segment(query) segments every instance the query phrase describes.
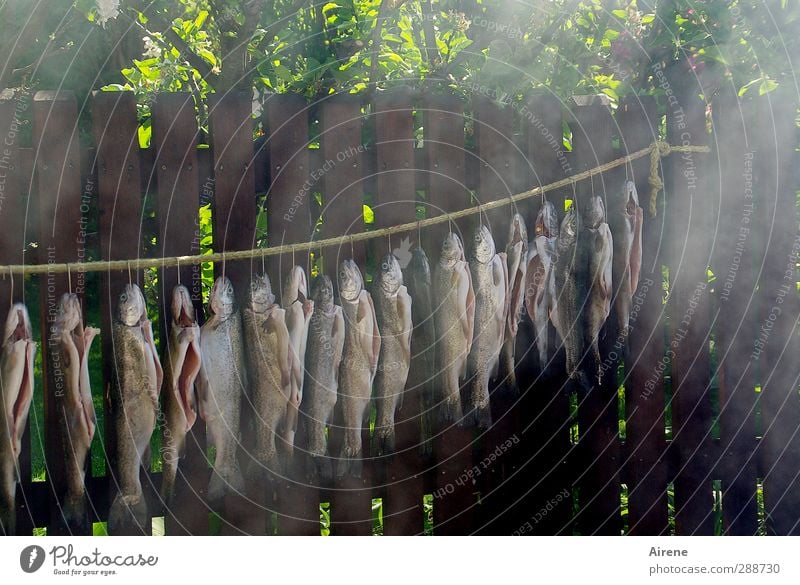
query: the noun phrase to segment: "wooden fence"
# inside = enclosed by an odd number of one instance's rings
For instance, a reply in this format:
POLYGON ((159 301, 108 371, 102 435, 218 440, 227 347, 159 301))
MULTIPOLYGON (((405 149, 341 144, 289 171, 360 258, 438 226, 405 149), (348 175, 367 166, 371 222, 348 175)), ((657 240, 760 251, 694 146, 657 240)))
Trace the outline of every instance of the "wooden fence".
MULTIPOLYGON (((796 326, 800 311, 796 286, 798 157, 794 102, 778 92, 742 101, 725 91, 713 98, 710 133, 707 103, 678 75, 664 98, 666 125, 653 98, 624 98, 613 113, 604 99, 580 96, 564 103, 551 96, 538 96, 521 106, 502 107, 480 95, 468 103, 449 95, 416 96, 397 89, 364 104, 358 96, 333 96, 311 107, 299 96, 277 95, 265 101, 260 119, 252 116, 251 95, 213 96, 209 104, 209 133, 199 132, 191 95, 161 93, 152 104, 152 146, 139 149, 136 101, 130 93, 99 93, 82 105, 69 93, 39 92, 31 96, 3 95, 0 104, 1 157, 0 264, 194 254, 200 251, 199 208, 213 199, 213 250, 249 249, 257 244, 257 206, 265 193, 269 246, 366 230, 362 205, 368 202, 378 228, 458 209, 556 180, 664 139, 673 144, 709 144, 712 153, 675 155, 664 160, 665 193, 654 219, 645 212, 642 273, 628 343, 622 343, 612 316, 601 338, 604 380, 589 392, 577 392, 565 378, 562 354, 545 372, 538 369, 530 324, 523 322, 517 348, 520 395, 501 387, 492 394, 493 427, 483 434, 469 428, 436 429, 430 456, 419 452, 421 400, 414 393, 407 397, 400 417, 396 457, 368 459, 363 477, 320 486, 286 479, 259 501, 231 497, 214 516, 203 498, 209 476, 203 424, 196 424, 188 440, 175 506, 165 514, 166 534, 320 534, 320 501, 328 504, 331 534, 371 535, 375 500, 380 498, 384 534, 421 534, 431 507, 433 534, 795 534, 800 532, 800 414, 796 326), (571 129, 571 152, 561 148, 564 124, 571 129)), ((35 388, 44 396, 43 420, 30 420, 22 452, 17 521, 20 535, 45 527, 49 535, 66 532, 53 486, 60 483, 50 379, 35 388), (32 480, 31 450, 37 424, 43 431, 47 477, 32 480)), ((111 371, 110 314, 127 273, 113 272, 95 280, 72 274, 72 290, 84 294, 97 285, 105 385, 93 389, 107 397, 111 371)), ((618 189, 626 173, 634 178, 647 210, 647 158, 551 197, 562 214, 565 200, 618 189)), ((46 349, 51 305, 69 286, 67 274, 35 277, 39 298, 26 298, 30 310, 40 307, 38 339, 46 349)), ((93 522, 105 521, 116 483, 108 471, 87 480, 93 522)), ((163 269, 157 276, 160 334, 164 339, 169 293, 178 278, 177 269, 163 269)), ((200 267, 182 265, 180 278, 201 308, 200 267)), ((240 261, 225 268, 240 292, 259 265, 240 261)), ((107 401, 105 422, 96 447, 108 454, 106 470, 113 469, 113 436, 107 401)), ((504 247, 510 210, 501 208, 489 216, 498 247, 504 247)), ((353 247, 354 257, 364 266, 388 248, 386 240, 353 247)), ((0 279, 0 307, 23 296, 24 282, 0 279)), ((155 514, 160 474, 153 471, 143 482, 155 514)), ((322 266, 330 275, 349 248, 322 253, 322 266)), ((273 257, 266 268, 276 283, 293 259, 273 257)), ((421 234, 430 257, 436 258, 441 228, 421 234)), ((531 228, 540 200, 532 198, 519 207, 531 228)), ((244 414, 242 450, 253 444, 244 414)))

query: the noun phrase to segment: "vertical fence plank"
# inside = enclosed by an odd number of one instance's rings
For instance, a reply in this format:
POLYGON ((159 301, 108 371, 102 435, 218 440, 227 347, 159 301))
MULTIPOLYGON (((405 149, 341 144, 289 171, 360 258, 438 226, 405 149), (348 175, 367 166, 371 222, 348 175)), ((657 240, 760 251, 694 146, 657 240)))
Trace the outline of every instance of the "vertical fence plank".
MULTIPOLYGON (((92 101, 92 122, 96 148, 95 168, 98 181, 98 209, 101 258, 105 260, 136 259, 142 254, 141 220, 142 216, 142 197, 136 103, 133 92, 97 92, 92 101)), ((112 468, 115 463, 116 435, 112 410, 109 400, 114 372, 114 355, 111 329, 118 298, 129 278, 127 271, 103 272, 100 279, 100 306, 104 388, 105 438, 104 445, 112 468)), ((134 282, 143 283, 142 271, 134 271, 130 276, 134 282)), ((106 477, 113 483, 113 474, 108 470, 106 477)), ((104 521, 107 510, 103 510, 101 517, 104 521)))
MULTIPOLYGON (((508 448, 506 442, 517 436, 518 411, 514 408, 518 399, 518 389, 511 386, 501 359, 501 365, 497 379, 492 381, 490 386, 492 418, 492 426, 482 438, 481 447, 481 461, 493 460, 482 472, 479 481, 481 495, 480 518, 476 529, 486 533, 506 534, 515 528, 521 511, 510 505, 518 499, 515 489, 521 487, 520 475, 511 480, 519 453, 518 444, 508 448), (502 456, 492 460, 492 454, 497 449, 501 449, 502 456)), ((512 166, 515 156, 513 111, 510 106, 502 107, 495 102, 483 96, 477 96, 473 101, 473 121, 476 139, 476 158, 472 164, 479 164, 479 185, 477 196, 480 203, 504 198, 514 193, 516 168, 512 166)), ((517 210, 513 205, 489 211, 484 218, 490 228, 498 252, 504 252, 508 241, 508 232, 511 216, 517 210)))
POLYGON ((764 244, 764 262, 759 285, 759 313, 756 325, 757 336, 754 353, 758 358, 758 369, 762 390, 761 403, 763 439, 763 469, 764 499, 767 533, 775 535, 795 535, 800 533, 800 460, 800 406, 797 395, 798 368, 797 363, 798 348, 797 344, 798 302, 796 291, 796 266, 798 255, 796 193, 799 186, 796 173, 798 161, 793 120, 798 99, 789 92, 779 91, 758 98, 748 129, 754 128, 757 212, 757 219, 764 244))
MULTIPOLYGON (((175 256, 200 253, 199 215, 200 191, 196 148, 198 132, 193 99, 189 93, 165 93, 159 95, 153 106, 153 134, 155 153, 154 167, 157 185, 158 253, 163 256, 175 256)), ((199 420, 186 439, 186 453, 180 465, 176 485, 175 504, 165 518, 167 534, 208 534, 208 507, 204 499, 210 474, 205 454, 206 447, 204 423, 199 420)), ((199 319, 204 315, 200 267, 195 265, 180 266, 180 277, 177 268, 160 268, 158 294, 162 361, 168 342, 168 328, 171 321, 171 302, 172 290, 179 280, 188 288, 199 319)))
MULTIPOLYGON (((0 149, 0 247, 2 264, 23 264, 26 241, 30 236, 24 228, 26 220, 26 202, 23 193, 23 177, 19 157, 21 119, 28 106, 28 94, 17 95, 8 89, 0 93, 0 135, 2 142, 0 149)), ((33 527, 33 504, 31 486, 31 425, 29 421, 21 442, 22 448, 19 458, 19 480, 16 493, 16 522, 15 531, 17 535, 30 535, 33 527)), ((13 302, 29 301, 25 296, 24 278, 17 274, 13 280, 6 275, 0 282, 0 331, 4 331, 8 308, 13 302)), ((35 388, 33 392, 42 392, 43 388, 35 388)), ((29 311, 33 312, 34 307, 28 306, 29 311)), ((41 345, 36 351, 42 351, 41 345)))
MULTIPOLYGON (((252 112, 252 97, 249 92, 228 92, 209 96, 209 116, 214 166, 213 247, 216 252, 255 248, 256 242, 256 209, 252 112)), ((237 530, 247 534, 264 534, 267 526, 266 501, 261 497, 253 498, 249 489, 246 494, 234 494, 229 503, 231 517, 227 519, 237 530)), ((260 260, 242 260, 215 264, 215 276, 226 275, 232 281, 239 306, 245 306, 252 274, 261 271, 260 260)), ((246 471, 251 462, 250 453, 254 443, 253 423, 258 424, 258 418, 254 412, 250 396, 243 398, 240 423, 241 441, 238 455, 241 468, 246 471)), ((245 483, 252 479, 246 474, 245 483)))
MULTIPOLYGON (((524 454, 520 469, 521 480, 528 484, 520 506, 529 513, 518 517, 512 531, 537 534, 560 534, 568 531, 571 515, 571 506, 558 498, 559 494, 570 493, 571 488, 567 470, 567 457, 571 447, 569 437, 571 421, 565 382, 563 351, 552 357, 549 364, 539 364, 532 322, 526 316, 521 322, 517 339, 518 379, 522 396, 520 410, 525 413, 520 434, 520 449, 524 454), (539 517, 535 516, 554 497, 559 501, 548 513, 539 517)), ((550 94, 532 97, 520 112, 527 147, 527 187, 543 186, 572 172, 563 149, 562 106, 558 98, 550 94)), ((528 206, 525 216, 528 223, 529 239, 533 238, 534 223, 542 200, 537 197, 521 203, 528 206)), ((553 203, 559 216, 563 216, 564 200, 563 192, 551 192, 546 195, 547 200, 553 203)), ((550 348, 555 346, 555 332, 550 325, 550 348)))
MULTIPOLYGON (((619 535, 621 526, 620 507, 617 376, 617 360, 610 357, 610 347, 617 335, 613 309, 600 334, 600 354, 604 372, 601 383, 588 388, 578 388, 579 453, 581 458, 578 469, 579 505, 578 525, 582 534, 619 535)), ((576 159, 576 172, 602 164, 612 158, 612 121, 606 99, 602 96, 575 96, 574 103, 573 147, 576 159)), ((606 202, 606 211, 610 208, 607 200, 619 192, 618 173, 608 173, 582 182, 577 188, 577 200, 573 203, 581 208, 591 195, 601 195, 606 202)), ((583 363, 594 364, 593 359, 589 353, 583 363)), ((590 379, 596 378, 591 367, 586 371, 590 379)))
MULTIPOLYGON (((470 206, 470 195, 465 186, 465 164, 463 107, 457 98, 451 95, 432 95, 427 97, 425 104, 425 132, 424 139, 427 151, 427 169, 429 176, 427 198, 428 203, 427 216, 432 217, 470 206)), ((465 482, 460 486, 455 481, 466 471, 472 469, 472 434, 469 428, 460 428, 455 425, 437 425, 433 444, 435 463, 434 533, 438 535, 462 535, 470 533, 473 529, 475 499, 471 482, 465 482)), ((432 266, 438 261, 442 242, 449 229, 446 223, 431 227, 423 236, 432 266)), ((458 230, 463 242, 465 236, 460 223, 454 223, 452 230, 458 230)), ((434 404, 441 402, 441 394, 438 390, 434 404)))
MULTIPOLYGON (((362 232, 364 228, 363 215, 363 193, 364 153, 362 138, 361 102, 356 96, 340 95, 325 101, 321 108, 322 135, 321 144, 324 162, 331 161, 328 170, 316 170, 323 174, 323 238, 362 232)), ((365 460, 361 479, 347 476, 335 481, 330 497, 331 533, 335 535, 370 535, 372 531, 371 491, 370 487, 371 461, 365 460)), ((353 246, 352 253, 349 243, 338 249, 323 250, 324 268, 330 276, 337 290, 337 265, 352 255, 363 272, 365 267, 366 247, 362 242, 353 246)), ((340 399, 336 405, 329 449, 334 458, 338 457, 343 431, 340 399)), ((363 457, 369 457, 369 434, 366 428, 362 434, 363 457)), ((340 392, 347 392, 347 388, 339 388, 340 392)))
MULTIPOLYGON (((404 88, 375 97, 375 121, 377 160, 377 198, 375 210, 377 228, 415 221, 416 217, 416 202, 414 158, 413 112, 410 93, 404 88)), ((414 376, 409 372, 409 381, 396 420, 396 454, 386 462, 384 481, 386 495, 383 502, 384 530, 385 535, 414 535, 423 531, 423 462, 420 456, 420 394, 425 382, 413 387, 414 376)), ((404 238, 414 239, 411 234, 398 234, 390 240, 394 250, 406 250, 404 238)), ((378 252, 375 256, 378 260, 386 253, 388 242, 377 239, 378 252)), ((411 258, 402 252, 395 251, 402 264, 411 258)))
MULTIPOLYGON (((648 158, 633 162, 632 171, 644 217, 642 232, 642 258, 639 289, 635 291, 628 340, 628 354, 625 363, 626 419, 626 445, 628 477, 628 522, 630 535, 660 535, 668 533, 666 448, 664 411, 665 406, 663 377, 658 368, 664 354, 662 287, 662 263, 659 252, 663 233, 664 217, 663 209, 656 218, 652 218, 648 210, 649 185, 648 180, 649 169, 648 158)), ((658 123, 655 99, 648 96, 631 96, 622 102, 617 111, 623 155, 634 152, 658 140, 658 123)))
MULTIPOLYGON (((712 480, 708 449, 711 437, 712 414, 710 398, 708 265, 712 239, 710 201, 704 188, 703 164, 707 157, 697 153, 674 154, 669 161, 666 220, 670 228, 670 304, 669 308, 671 373, 673 428, 673 445, 678 455, 678 470, 675 477, 675 518, 676 532, 681 535, 713 533, 712 480)), ((682 70, 669 77, 670 89, 674 96, 667 107, 667 133, 670 144, 708 144, 705 122, 705 102, 697 97, 698 89, 693 83, 696 79, 682 70)))
MULTIPOLYGON (((313 190, 304 188, 310 176, 308 149, 309 110, 305 100, 301 95, 274 95, 267 103, 267 125, 270 131, 268 142, 272 181, 267 198, 268 223, 268 240, 270 246, 310 241, 313 237, 314 223, 311 218, 311 201, 313 190)), ((317 490, 308 488, 304 480, 297 480, 290 474, 278 487, 278 526, 280 534, 319 534, 319 502, 317 490)), ((277 290, 282 290, 284 275, 288 273, 294 263, 303 266, 309 273, 308 253, 302 252, 292 258, 291 254, 270 258, 267 265, 270 278, 277 290)), ((301 458, 301 450, 296 447, 296 460, 301 458)))
POLYGON ((753 350, 755 323, 754 299, 756 291, 756 283, 751 254, 753 247, 751 223, 754 219, 754 206, 752 180, 753 145, 749 144, 740 103, 733 87, 729 86, 714 98, 714 128, 719 174, 719 228, 715 235, 715 251, 712 268, 716 278, 715 295, 718 305, 713 317, 716 325, 720 395, 721 458, 717 463, 722 482, 724 532, 734 535, 755 535, 757 528, 756 482, 757 476, 755 413, 756 409, 753 350))
MULTIPOLYGON (((33 112, 33 141, 36 154, 36 170, 38 183, 39 243, 38 263, 74 262, 84 255, 86 218, 81 211, 82 196, 80 176, 80 154, 78 138, 78 115, 74 94, 39 91, 34 97, 33 112)), ((83 275, 77 272, 70 274, 49 274, 40 279, 40 298, 42 333, 42 366, 44 371, 45 439, 45 451, 50 499, 50 521, 48 525, 48 535, 59 534, 91 533, 86 525, 68 525, 61 512, 59 498, 63 495, 65 487, 65 471, 63 462, 67 456, 67 446, 61 443, 58 431, 58 416, 59 402, 63 397, 64 378, 56 373, 57 364, 50 338, 60 296, 71 289, 83 299, 83 275)))

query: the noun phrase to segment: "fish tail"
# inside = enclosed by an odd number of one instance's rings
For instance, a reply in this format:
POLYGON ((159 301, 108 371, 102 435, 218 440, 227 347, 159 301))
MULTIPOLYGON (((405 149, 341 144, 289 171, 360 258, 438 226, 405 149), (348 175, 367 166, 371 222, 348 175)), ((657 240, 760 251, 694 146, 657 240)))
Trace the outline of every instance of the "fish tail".
POLYGON ((172 461, 166 452, 163 463, 162 483, 159 494, 160 494, 161 504, 165 507, 169 507, 172 503, 174 495, 176 478, 177 476, 177 461, 172 461))
POLYGON ((10 505, 3 497, 3 501, 0 501, 0 535, 5 536, 13 536, 16 534, 15 530, 16 512, 12 497, 10 505))
POLYGON ((468 416, 468 422, 480 429, 488 429, 491 425, 491 413, 488 389, 488 378, 484 375, 477 375, 472 379, 471 398, 471 409, 468 416))
POLYGON ((333 476, 332 464, 330 458, 324 455, 310 455, 307 457, 306 470, 307 477, 311 480, 316 479, 320 482, 329 482, 332 480, 333 476))
POLYGON ((109 511, 108 528, 109 535, 125 535, 148 534, 148 510, 146 501, 141 491, 139 494, 131 495, 118 494, 112 503, 109 511))
POLYGON ((231 469, 220 471, 215 468, 212 472, 208 490, 208 497, 210 501, 217 501, 222 499, 225 495, 233 493, 243 493, 244 489, 244 479, 238 465, 234 465, 231 469))
POLYGON ((88 522, 86 502, 84 493, 73 495, 67 495, 64 500, 61 506, 63 517, 66 524, 72 532, 76 532, 80 533, 88 528, 88 522))

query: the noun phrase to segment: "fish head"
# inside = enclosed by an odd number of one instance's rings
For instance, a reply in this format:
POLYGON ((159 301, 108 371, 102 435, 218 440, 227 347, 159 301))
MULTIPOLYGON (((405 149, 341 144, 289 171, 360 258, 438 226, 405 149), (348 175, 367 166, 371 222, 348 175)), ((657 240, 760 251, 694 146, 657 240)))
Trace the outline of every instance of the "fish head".
POLYGON ((388 253, 382 260, 380 265, 379 280, 380 285, 383 290, 390 295, 396 293, 399 287, 403 285, 403 281, 402 270, 398 261, 394 254, 388 253))
POLYGON ((602 198, 599 196, 593 196, 588 199, 586 205, 584 215, 586 226, 591 229, 597 229, 605 220, 605 207, 602 198))
POLYGON ((364 283, 362 273, 353 259, 347 259, 341 263, 338 276, 338 283, 340 295, 344 300, 352 302, 356 300, 363 289, 364 283))
POLYGON ((575 244, 577 239, 578 227, 578 215, 574 204, 566 213, 561 225, 557 241, 557 245, 560 250, 563 250, 575 244))
POLYGON ((558 219, 555 207, 551 201, 544 201, 541 206, 537 215, 535 225, 535 236, 555 237, 559 235, 558 219))
POLYGON ((421 279, 421 284, 430 284, 431 278, 429 261, 427 255, 421 247, 417 247, 412 252, 412 256, 407 269, 409 273, 414 275, 414 279, 421 279))
POLYGON ((479 224, 476 229, 473 235, 471 253, 471 257, 481 263, 488 263, 494 256, 496 252, 494 240, 488 227, 484 224, 479 224))
POLYGON ((118 305, 118 319, 125 325, 130 327, 139 324, 145 317, 146 307, 144 297, 138 285, 134 284, 127 284, 120 295, 118 305))
POLYGON ((5 327, 3 339, 3 344, 13 343, 20 341, 32 341, 32 329, 29 315, 26 306, 21 303, 15 303, 10 309, 5 323, 5 327))
POLYGON ((189 327, 195 324, 196 320, 195 311, 188 289, 183 285, 179 284, 173 288, 171 309, 173 322, 174 326, 189 327))
POLYGON ((77 295, 73 293, 64 293, 59 302, 58 313, 56 317, 59 329, 63 331, 73 331, 82 327, 82 311, 80 301, 77 295))
POLYGON ((283 300, 287 305, 299 299, 303 302, 308 296, 308 283, 305 271, 301 266, 294 265, 288 274, 284 289, 283 300))
POLYGON ((451 266, 456 262, 464 260, 464 248, 460 238, 455 232, 449 232, 443 240, 440 257, 440 262, 444 265, 451 266))
POLYGON ((333 284, 329 276, 322 274, 315 279, 312 289, 312 299, 317 307, 326 312, 332 310, 334 303, 334 297, 333 284))
POLYGON ((634 181, 626 180, 623 186, 623 191, 624 213, 630 218, 635 218, 636 210, 639 206, 638 195, 634 181))
POLYGON ((524 219, 520 213, 514 213, 510 224, 508 241, 511 246, 519 242, 527 242, 527 230, 524 219))
POLYGON ((212 313, 223 318, 230 316, 235 310, 235 297, 233 285, 229 278, 225 276, 220 276, 215 281, 209 295, 209 306, 212 313))
POLYGON ((267 274, 255 274, 251 280, 248 299, 250 309, 257 313, 265 313, 271 306, 275 304, 275 297, 271 287, 271 282, 267 274))

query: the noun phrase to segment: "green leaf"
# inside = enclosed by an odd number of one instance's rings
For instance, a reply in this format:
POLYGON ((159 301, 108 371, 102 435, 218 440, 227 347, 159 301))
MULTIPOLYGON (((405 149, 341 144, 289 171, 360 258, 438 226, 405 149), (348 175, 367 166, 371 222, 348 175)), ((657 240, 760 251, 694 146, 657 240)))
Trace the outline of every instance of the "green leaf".
POLYGON ((147 118, 138 128, 138 136, 140 148, 145 149, 149 147, 150 145, 152 133, 151 119, 147 118))
POLYGON ((363 216, 365 224, 374 224, 374 213, 372 209, 368 205, 364 204, 363 207, 363 216))
POLYGON ((764 95, 772 91, 777 88, 779 84, 773 80, 766 78, 759 86, 759 96, 764 95))

